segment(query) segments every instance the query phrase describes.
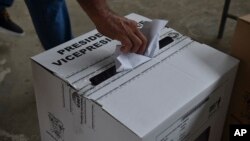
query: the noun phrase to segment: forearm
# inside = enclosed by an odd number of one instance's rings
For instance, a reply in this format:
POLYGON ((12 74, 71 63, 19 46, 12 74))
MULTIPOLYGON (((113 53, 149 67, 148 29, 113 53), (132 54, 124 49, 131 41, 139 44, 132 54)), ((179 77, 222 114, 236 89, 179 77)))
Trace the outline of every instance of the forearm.
POLYGON ((104 19, 112 12, 109 8, 106 2, 106 0, 77 0, 80 5, 87 14, 91 19, 94 23, 101 22, 98 20, 104 19))

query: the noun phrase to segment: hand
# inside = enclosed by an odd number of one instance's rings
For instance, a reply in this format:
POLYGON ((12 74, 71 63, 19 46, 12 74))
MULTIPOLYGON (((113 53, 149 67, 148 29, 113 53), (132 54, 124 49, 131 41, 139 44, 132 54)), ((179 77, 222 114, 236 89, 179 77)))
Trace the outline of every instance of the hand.
POLYGON ((106 2, 106 0, 77 0, 81 6, 95 24, 98 31, 104 35, 113 39, 120 41, 122 45, 121 50, 122 52, 126 53, 131 52, 140 54, 144 54, 147 44, 147 40, 146 38, 140 31, 137 27, 137 23, 136 22, 123 17, 121 17, 116 14, 111 10, 109 8, 106 2))
POLYGON ((136 22, 123 17, 121 17, 113 13, 111 13, 104 17, 100 17, 100 19, 96 20, 95 24, 98 31, 104 35, 116 40, 120 41, 122 45, 121 50, 122 52, 127 53, 132 52, 130 53, 144 54, 147 44, 147 40, 146 38, 137 27, 137 23, 136 22))

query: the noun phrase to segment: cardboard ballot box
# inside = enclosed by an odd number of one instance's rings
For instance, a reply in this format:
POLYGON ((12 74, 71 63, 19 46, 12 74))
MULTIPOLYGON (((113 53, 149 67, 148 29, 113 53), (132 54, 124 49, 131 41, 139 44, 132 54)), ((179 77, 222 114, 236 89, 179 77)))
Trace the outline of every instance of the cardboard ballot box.
MULTIPOLYGON (((95 30, 81 36, 77 38, 36 56, 32 57, 32 64, 39 121, 42 141, 205 141, 220 141, 222 130, 236 71, 239 61, 225 54, 206 45, 198 43, 170 28, 167 27, 162 30, 159 43, 161 48, 159 53, 155 57, 132 70, 117 73, 115 68, 113 55, 116 46, 116 42, 102 35, 95 30)), ((127 17, 140 23, 151 20, 136 14, 130 14, 127 17)))

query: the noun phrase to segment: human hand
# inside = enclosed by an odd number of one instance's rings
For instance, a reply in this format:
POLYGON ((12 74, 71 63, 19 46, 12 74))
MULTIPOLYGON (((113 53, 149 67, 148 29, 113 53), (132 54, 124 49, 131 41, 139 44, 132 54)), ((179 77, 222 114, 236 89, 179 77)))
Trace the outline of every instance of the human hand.
POLYGON ((137 27, 137 23, 136 22, 123 17, 121 17, 113 13, 110 14, 104 18, 105 17, 100 17, 100 19, 96 20, 95 24, 98 31, 104 35, 113 39, 115 39, 121 42, 122 45, 121 50, 122 52, 127 53, 132 52, 130 53, 144 54, 147 44, 147 40, 146 38, 137 27))
POLYGON ((127 53, 131 52, 140 54, 144 54, 147 44, 147 40, 146 38, 137 27, 137 23, 136 22, 123 17, 119 16, 109 9, 108 4, 107 6, 106 0, 78 0, 79 3, 84 10, 85 11, 96 26, 97 30, 104 35, 113 39, 120 41, 122 45, 121 50, 122 52, 127 53))
POLYGON ((127 53, 131 52, 133 53, 144 54, 147 44, 147 40, 146 38, 137 27, 137 23, 136 22, 123 17, 119 16, 112 11, 108 6, 106 2, 106 0, 77 0, 81 6, 95 24, 98 31, 104 35, 113 39, 120 41, 122 45, 121 50, 122 52, 127 53))

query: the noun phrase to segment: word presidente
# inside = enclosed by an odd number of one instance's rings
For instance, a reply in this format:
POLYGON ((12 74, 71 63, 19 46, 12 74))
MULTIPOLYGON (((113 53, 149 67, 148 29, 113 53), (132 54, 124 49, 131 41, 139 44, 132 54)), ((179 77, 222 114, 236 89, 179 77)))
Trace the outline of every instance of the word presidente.
POLYGON ((73 53, 70 54, 63 57, 64 58, 59 59, 56 61, 52 62, 53 65, 60 66, 64 64, 64 63, 68 63, 68 62, 77 58, 80 57, 88 52, 90 52, 102 46, 107 44, 112 41, 111 39, 106 37, 96 42, 95 43, 94 41, 102 37, 103 37, 103 35, 99 33, 94 34, 96 35, 90 36, 88 37, 75 43, 71 44, 71 45, 57 51, 57 53, 63 56, 64 55, 69 53, 70 52, 74 51, 73 53), (77 51, 74 50, 88 44, 89 45, 77 51), (94 43, 93 43, 90 42, 94 42, 94 43))

